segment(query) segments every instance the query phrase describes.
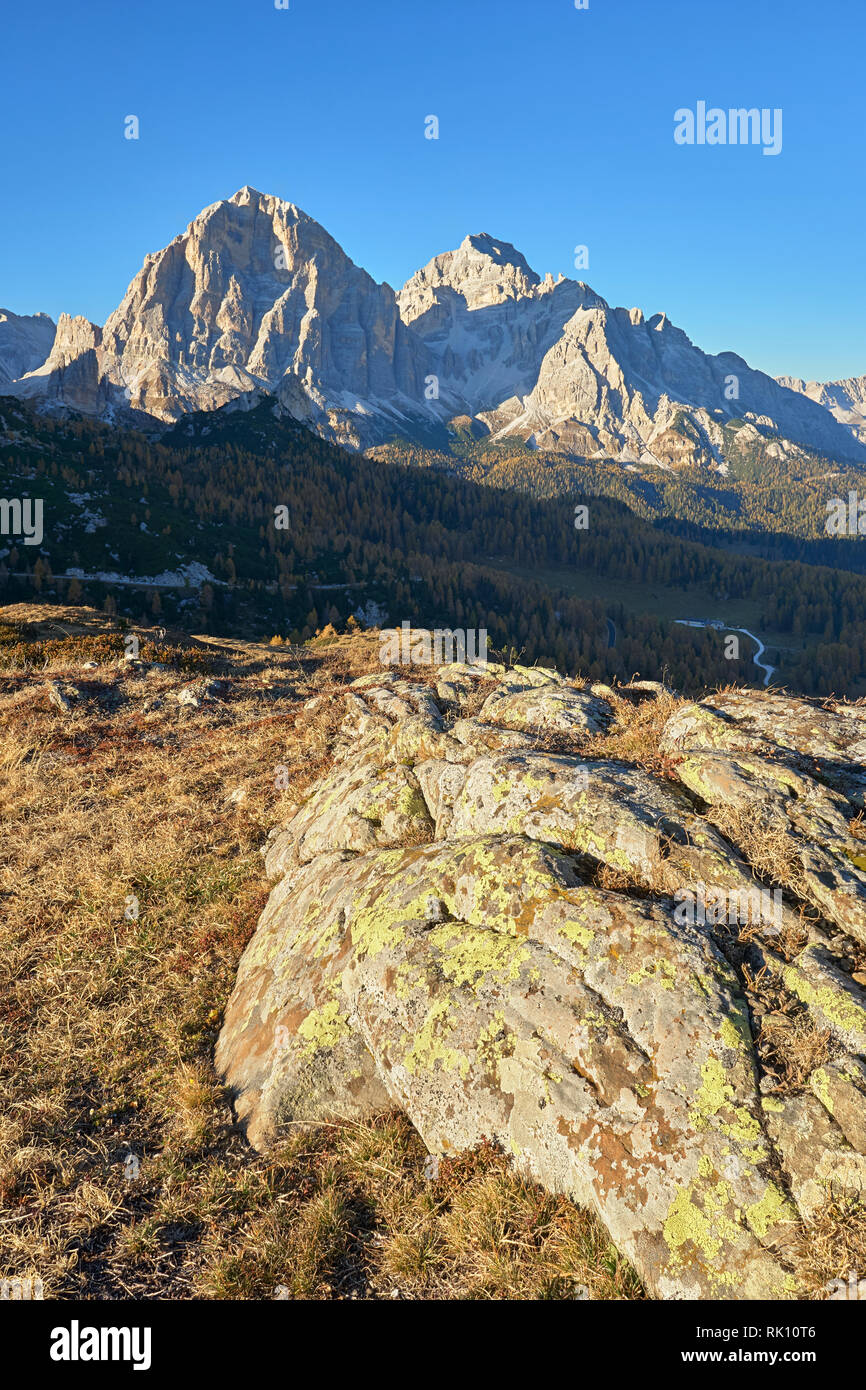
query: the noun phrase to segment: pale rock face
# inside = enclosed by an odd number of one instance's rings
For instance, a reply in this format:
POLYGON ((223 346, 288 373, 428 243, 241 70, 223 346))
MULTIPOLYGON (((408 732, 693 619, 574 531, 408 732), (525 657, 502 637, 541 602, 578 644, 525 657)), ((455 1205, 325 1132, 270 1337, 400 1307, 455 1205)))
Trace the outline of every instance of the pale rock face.
POLYGON ((82 317, 72 317, 64 313, 60 315, 51 349, 45 360, 34 370, 15 383, 15 394, 30 399, 44 399, 61 406, 87 413, 109 414, 110 395, 103 377, 102 329, 82 317))
MULTIPOLYGON (((411 278, 400 292, 399 301, 404 322, 411 323, 433 310, 441 310, 442 305, 448 303, 448 296, 443 291, 451 290, 463 300, 466 309, 471 311, 531 295, 541 283, 540 278, 529 266, 524 257, 510 243, 497 241, 486 233, 466 237, 457 250, 437 256, 411 278)), ((433 317, 446 317, 440 313, 433 317)))
POLYGON ((779 383, 789 389, 797 391, 826 408, 842 424, 847 427, 859 442, 866 444, 866 375, 824 383, 783 376, 778 378, 779 383))
POLYGON ((29 372, 40 366, 48 355, 55 337, 56 327, 52 319, 44 313, 18 316, 9 310, 0 308, 0 390, 29 372))
POLYGON ((780 436, 774 447, 783 456, 804 445, 840 459, 866 460, 866 440, 854 426, 864 399, 856 383, 839 383, 838 403, 772 380, 730 352, 708 357, 660 313, 646 320, 639 309, 612 308, 583 282, 539 276, 513 246, 486 233, 467 237, 456 250, 436 256, 396 294, 355 265, 321 226, 293 204, 248 188, 207 208, 163 250, 149 256, 102 330, 63 315, 48 362, 16 357, 7 389, 45 403, 138 424, 175 421, 190 411, 211 410, 262 391, 276 395, 280 408, 334 442, 361 449, 400 436, 419 442, 446 442, 446 424, 580 457, 596 456, 670 469, 693 463, 724 470, 728 457, 753 446, 763 428, 780 436), (722 427, 736 419, 736 438, 722 427))
POLYGON ((358 445, 372 434, 365 417, 396 419, 414 413, 436 419, 424 402, 424 349, 400 320, 393 291, 353 264, 323 228, 294 205, 247 188, 205 210, 164 250, 148 257, 101 333, 79 320, 63 322, 63 350, 34 377, 22 382, 19 394, 43 395, 68 404, 65 380, 74 366, 82 377, 81 357, 91 356, 102 397, 96 412, 104 414, 106 397, 114 409, 141 412, 172 422, 191 410, 212 410, 247 392, 263 388, 291 402, 303 395, 311 421, 323 433, 358 445))
POLYGON ((674 467, 687 463, 724 464, 722 426, 734 419, 752 420, 779 432, 784 440, 852 457, 860 452, 821 412, 804 408, 805 402, 731 352, 708 357, 660 313, 645 321, 640 309, 613 309, 585 284, 565 279, 541 281, 514 248, 485 236, 467 238, 458 250, 436 258, 408 281, 398 296, 402 316, 422 336, 437 364, 444 400, 463 396, 465 413, 480 420, 495 438, 515 437, 543 449, 674 467))
POLYGON ((422 337, 433 357, 443 399, 461 403, 468 416, 478 416, 493 434, 523 415, 522 398, 532 392, 546 354, 560 341, 567 323, 580 309, 605 303, 585 285, 565 280, 540 279, 513 246, 484 235, 467 237, 457 250, 437 257, 410 279, 397 296, 402 318, 422 337), (500 411, 502 419, 490 418, 500 411))

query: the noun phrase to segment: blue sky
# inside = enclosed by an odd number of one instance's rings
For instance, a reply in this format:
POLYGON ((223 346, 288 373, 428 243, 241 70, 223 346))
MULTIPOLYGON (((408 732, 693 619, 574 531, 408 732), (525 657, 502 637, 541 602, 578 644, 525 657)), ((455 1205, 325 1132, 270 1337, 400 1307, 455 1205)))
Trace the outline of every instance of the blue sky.
POLYGON ((355 261, 395 287, 429 258, 481 230, 516 244, 536 270, 582 277, 612 303, 664 312, 707 351, 735 350, 766 371, 823 379, 866 373, 866 316, 863 70, 866 6, 853 0, 592 0, 582 12, 569 0, 296 0, 280 11, 271 0, 42 1, 39 6, 12 0, 4 6, 0 161, 0 304, 17 312, 80 313, 102 323, 149 252, 166 244, 204 207, 247 183, 295 202, 326 226, 355 261), (752 146, 677 146, 673 112, 702 100, 710 106, 783 109, 783 148, 775 158, 752 146), (140 119, 140 140, 123 139, 124 117, 140 119), (439 116, 440 139, 424 139, 424 118, 439 116), (589 269, 574 270, 574 247, 589 247, 589 269))

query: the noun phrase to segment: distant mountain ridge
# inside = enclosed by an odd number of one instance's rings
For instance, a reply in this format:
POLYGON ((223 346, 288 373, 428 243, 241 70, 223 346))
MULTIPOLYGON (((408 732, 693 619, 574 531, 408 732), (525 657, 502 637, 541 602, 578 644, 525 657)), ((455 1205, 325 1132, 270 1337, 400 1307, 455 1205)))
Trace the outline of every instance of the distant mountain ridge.
POLYGON ((859 441, 866 444, 866 375, 823 383, 782 376, 776 379, 785 387, 800 392, 829 410, 839 422, 846 426, 859 441))
POLYGON ((0 389, 6 390, 10 384, 41 365, 50 351, 56 334, 56 326, 49 316, 43 313, 19 316, 8 310, 0 308, 0 389))
POLYGON ((69 410, 155 430, 188 414, 273 394, 282 410, 332 441, 360 450, 395 438, 444 445, 455 427, 573 456, 615 459, 623 465, 673 469, 694 463, 725 473, 734 431, 772 437, 783 456, 803 448, 866 465, 866 432, 810 392, 754 370, 736 354, 706 355, 660 313, 646 321, 639 309, 613 308, 582 281, 539 276, 511 244, 479 233, 417 271, 397 293, 356 266, 324 228, 293 204, 246 187, 205 209, 166 248, 149 256, 103 327, 63 314, 41 360, 32 361, 49 338, 48 323, 0 321, 0 372, 6 369, 5 389, 48 411, 69 410))

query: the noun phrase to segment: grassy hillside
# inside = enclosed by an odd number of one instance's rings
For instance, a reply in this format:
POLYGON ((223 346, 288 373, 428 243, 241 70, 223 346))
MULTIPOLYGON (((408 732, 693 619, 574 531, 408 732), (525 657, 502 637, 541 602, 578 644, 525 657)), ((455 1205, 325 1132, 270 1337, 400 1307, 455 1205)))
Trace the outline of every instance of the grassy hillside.
POLYGON ((5 495, 43 499, 45 535, 39 548, 10 539, 0 552, 0 592, 9 601, 85 602, 138 624, 160 622, 213 633, 304 641, 329 623, 343 629, 351 613, 381 614, 389 623, 488 630, 490 646, 598 679, 663 678, 694 694, 734 680, 748 685, 762 681, 748 638, 732 654, 722 632, 677 627, 676 619, 713 619, 752 631, 766 646, 776 682, 805 693, 866 695, 866 579, 844 570, 738 554, 723 536, 721 548, 666 534, 619 499, 595 494, 592 473, 570 475, 572 490, 543 499, 427 469, 349 455, 275 415, 267 401, 248 413, 225 411, 192 418, 157 442, 82 420, 48 421, 9 399, 0 402, 0 461, 5 495), (574 508, 588 507, 588 529, 575 530, 574 508))

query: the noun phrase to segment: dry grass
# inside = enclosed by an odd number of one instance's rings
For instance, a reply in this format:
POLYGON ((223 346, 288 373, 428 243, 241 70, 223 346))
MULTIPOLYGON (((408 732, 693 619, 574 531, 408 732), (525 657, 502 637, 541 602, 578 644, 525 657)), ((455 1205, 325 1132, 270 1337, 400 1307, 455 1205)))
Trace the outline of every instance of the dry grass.
POLYGON ((720 803, 710 809, 707 818, 725 837, 739 849, 760 879, 778 884, 797 897, 802 896, 804 887, 802 868, 786 826, 780 819, 768 816, 757 807, 720 803))
POLYGON ((48 1298, 273 1298, 279 1285, 293 1298, 572 1298, 579 1286, 602 1298, 641 1297, 639 1285, 594 1219, 512 1175, 501 1155, 488 1150, 442 1165, 437 1181, 424 1177, 425 1149, 404 1118, 389 1116, 367 1126, 324 1126, 302 1132, 267 1158, 255 1155, 235 1128, 227 1095, 212 1067, 213 1047, 240 956, 269 893, 259 852, 269 828, 288 816, 311 783, 327 769, 346 682, 379 666, 370 643, 324 642, 312 652, 153 633, 165 670, 120 662, 118 624, 88 609, 3 610, 7 671, 0 679, 0 885, 5 903, 0 946, 0 1274, 40 1277, 48 1298), (174 696, 206 675, 221 686, 196 708, 181 708, 174 696), (50 704, 48 677, 73 694, 70 714, 50 704))
POLYGON ((830 1199, 817 1215, 804 1223, 792 1254, 796 1264, 798 1277, 805 1297, 824 1298, 832 1281, 841 1279, 847 1283, 851 1274, 866 1287, 866 1208, 854 1201, 830 1199))
MULTIPOLYGON (((787 915, 772 941, 773 947, 787 959, 792 959, 806 945, 810 924, 818 920, 818 913, 806 902, 806 885, 801 864, 786 828, 780 821, 764 814, 756 806, 746 807, 721 803, 708 810, 707 819, 743 856, 757 877, 763 884, 781 888, 790 898, 797 900, 799 909, 798 921, 787 915)), ((740 944, 746 945, 750 939, 764 935, 763 923, 755 922, 743 926, 739 931, 740 944)))
POLYGON ((670 718, 686 701, 675 695, 666 692, 655 698, 641 699, 637 703, 614 690, 611 700, 615 717, 610 730, 587 741, 580 750, 582 756, 589 758, 617 759, 640 766, 657 776, 668 779, 675 778, 675 759, 661 750, 660 741, 662 730, 670 718))
POLYGON ((477 678, 472 681, 471 687, 460 704, 459 718, 469 719, 477 717, 482 707, 489 696, 496 687, 496 681, 492 679, 477 678))
POLYGON ((596 1298, 640 1298, 643 1292, 629 1267, 621 1260, 600 1227, 563 1198, 554 1198, 514 1176, 501 1153, 487 1146, 454 1160, 441 1160, 437 1172, 425 1171, 426 1150, 403 1116, 390 1115, 366 1125, 344 1125, 302 1132, 273 1153, 272 1176, 290 1189, 282 1200, 254 1219, 239 1242, 229 1229, 220 1231, 201 1278, 204 1291, 213 1297, 273 1297, 276 1288, 292 1299, 321 1297, 429 1299, 474 1298, 486 1299, 575 1298, 584 1290, 596 1298))
POLYGON ((832 1042, 830 1032, 815 1027, 809 1020, 809 1014, 800 1001, 788 991, 778 977, 766 967, 755 973, 746 963, 743 969, 753 1013, 758 1023, 755 1046, 763 1072, 776 1082, 774 1094, 795 1094, 807 1088, 811 1073, 829 1060, 838 1049, 832 1042))

